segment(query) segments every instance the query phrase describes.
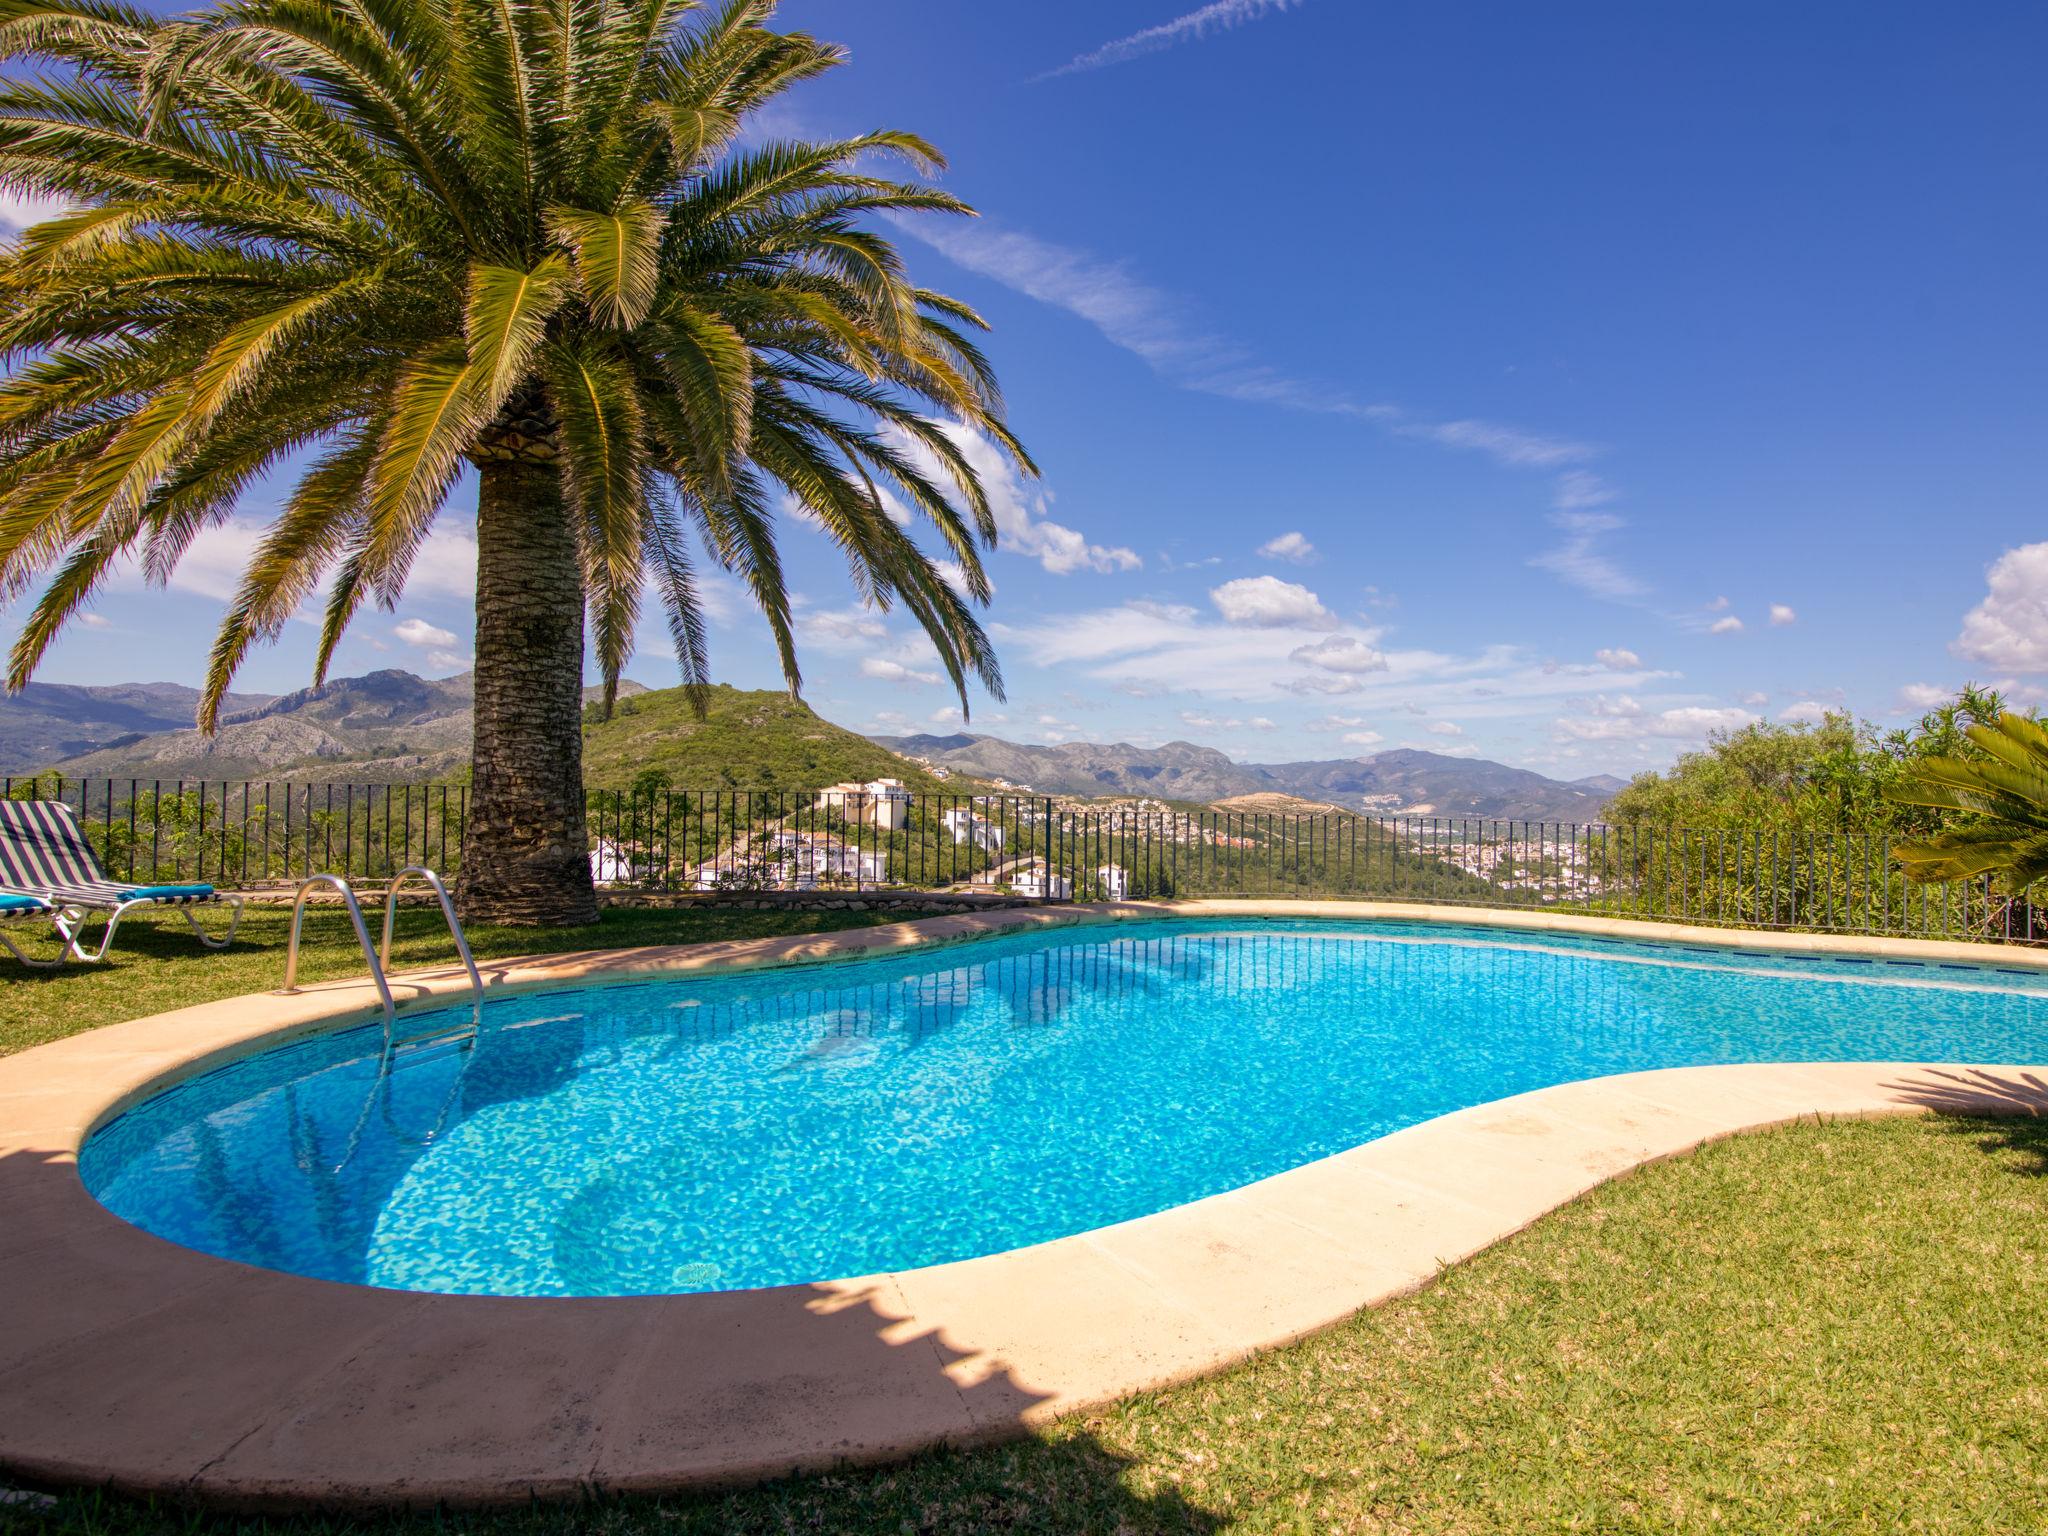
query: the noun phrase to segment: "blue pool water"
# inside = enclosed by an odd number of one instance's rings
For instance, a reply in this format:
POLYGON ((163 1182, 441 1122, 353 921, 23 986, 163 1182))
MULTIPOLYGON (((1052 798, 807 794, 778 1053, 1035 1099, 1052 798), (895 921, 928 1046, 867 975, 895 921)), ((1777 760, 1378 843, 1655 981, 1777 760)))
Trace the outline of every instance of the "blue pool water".
POLYGON ((83 1177, 108 1208, 154 1233, 211 1253, 314 1276, 411 1290, 538 1295, 666 1293, 816 1280, 972 1257, 1132 1218, 1254 1181, 1448 1111, 1557 1082, 1658 1066, 1781 1060, 2048 1061, 2048 978, 2014 970, 1790 957, 1413 925, 1135 923, 993 939, 904 957, 540 994, 491 1002, 472 1050, 422 1053, 380 1074, 377 1028, 340 1032, 249 1058, 164 1091, 105 1126, 83 1150, 83 1177))

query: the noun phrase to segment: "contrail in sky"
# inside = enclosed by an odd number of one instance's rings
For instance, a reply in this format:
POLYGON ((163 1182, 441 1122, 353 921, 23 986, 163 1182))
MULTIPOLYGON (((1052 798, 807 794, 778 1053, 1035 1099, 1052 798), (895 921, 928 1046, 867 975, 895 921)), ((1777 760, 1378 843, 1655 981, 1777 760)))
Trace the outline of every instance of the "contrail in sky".
POLYGON ((1215 0, 1203 6, 1169 21, 1110 42, 1036 78, 1042 80, 1111 66, 1208 37, 1300 5, 1304 0, 1215 0))

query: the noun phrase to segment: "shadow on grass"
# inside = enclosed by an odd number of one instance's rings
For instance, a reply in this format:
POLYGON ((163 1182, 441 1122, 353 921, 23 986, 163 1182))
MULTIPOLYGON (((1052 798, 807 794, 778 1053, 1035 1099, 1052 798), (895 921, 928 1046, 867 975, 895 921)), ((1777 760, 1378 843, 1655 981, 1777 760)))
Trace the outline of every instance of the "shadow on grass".
POLYGON ((100 1490, 58 1495, 53 1506, 0 1507, 0 1533, 35 1532, 40 1536, 442 1536, 740 1536, 780 1536, 796 1530, 842 1536, 985 1536, 996 1531, 1018 1536, 1212 1536, 1229 1528, 1231 1519, 1192 1503, 1171 1486, 1148 1494, 1132 1488, 1125 1477, 1132 1462, 1085 1433, 979 1449, 931 1452, 893 1467, 855 1468, 801 1475, 727 1493, 637 1498, 594 1497, 574 1504, 537 1504, 513 1512, 471 1513, 452 1511, 251 1516, 211 1512, 180 1503, 130 1498, 100 1490))
POLYGON ((1931 1110, 1941 1128, 1956 1135, 1974 1138, 1983 1151, 2017 1153, 2014 1171, 2025 1176, 2048 1176, 2048 1077, 2036 1072, 1994 1071, 1980 1068, 1925 1068, 1909 1080, 1887 1085, 1905 1101, 1931 1110))

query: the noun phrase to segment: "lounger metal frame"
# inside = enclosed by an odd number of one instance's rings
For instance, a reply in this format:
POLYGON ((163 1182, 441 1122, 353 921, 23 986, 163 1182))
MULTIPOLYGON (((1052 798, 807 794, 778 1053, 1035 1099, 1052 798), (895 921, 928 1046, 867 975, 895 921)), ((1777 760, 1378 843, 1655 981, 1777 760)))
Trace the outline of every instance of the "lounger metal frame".
POLYGON ((36 897, 43 905, 34 909, 15 909, 0 914, 0 943, 22 964, 36 968, 54 968, 63 964, 69 953, 70 945, 67 937, 65 950, 52 959, 36 959, 24 952, 6 930, 5 925, 13 921, 29 918, 45 918, 50 920, 62 937, 59 910, 42 898, 36 897))

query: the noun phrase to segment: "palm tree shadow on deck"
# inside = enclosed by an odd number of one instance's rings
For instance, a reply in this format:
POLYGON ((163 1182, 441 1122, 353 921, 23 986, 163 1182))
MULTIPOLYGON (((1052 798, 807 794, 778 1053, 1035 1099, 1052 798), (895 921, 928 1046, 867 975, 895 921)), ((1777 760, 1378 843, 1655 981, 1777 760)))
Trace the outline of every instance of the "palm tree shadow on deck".
POLYGON ((2023 1160, 2013 1170, 2025 1176, 2048 1176, 2048 1076, 2032 1071, 2013 1072, 1974 1068, 1923 1068, 1910 1079, 1886 1085, 1903 1100, 1931 1111, 1937 1124, 1955 1135, 1975 1138, 1981 1150, 2014 1152, 2023 1160))

